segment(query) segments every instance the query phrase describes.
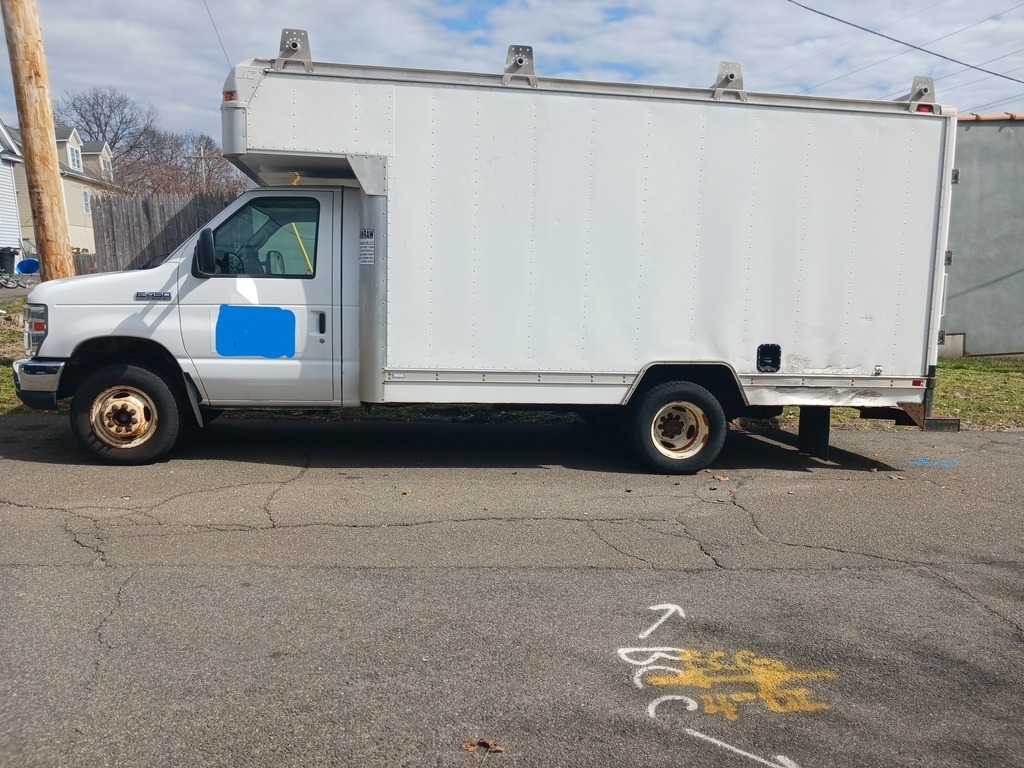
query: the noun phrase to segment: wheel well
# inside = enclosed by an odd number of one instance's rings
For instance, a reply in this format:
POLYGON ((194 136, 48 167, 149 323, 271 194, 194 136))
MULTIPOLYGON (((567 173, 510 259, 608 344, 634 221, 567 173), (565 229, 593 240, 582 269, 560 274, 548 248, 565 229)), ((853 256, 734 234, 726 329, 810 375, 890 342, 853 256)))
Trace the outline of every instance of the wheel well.
POLYGON ((746 406, 737 378, 733 370, 725 364, 659 364, 648 367, 643 373, 641 379, 630 395, 629 402, 633 402, 652 388, 664 383, 676 381, 685 381, 700 385, 711 392, 721 404, 727 419, 731 420, 742 413, 746 406))
POLYGON ((82 380, 101 367, 118 363, 130 363, 148 368, 165 376, 169 386, 175 391, 181 390, 182 372, 176 361, 164 347, 152 341, 130 337, 106 337, 89 340, 79 345, 70 357, 68 366, 61 378, 59 397, 64 397, 72 395, 82 380))

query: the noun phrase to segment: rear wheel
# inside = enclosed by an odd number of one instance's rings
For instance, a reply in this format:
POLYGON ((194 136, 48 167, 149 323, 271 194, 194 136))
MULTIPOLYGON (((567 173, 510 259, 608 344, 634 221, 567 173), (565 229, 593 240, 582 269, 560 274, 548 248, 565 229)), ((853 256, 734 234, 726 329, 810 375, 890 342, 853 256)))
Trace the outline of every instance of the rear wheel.
POLYGON ((716 459, 723 446, 727 429, 727 422, 721 405, 711 392, 699 385, 688 382, 670 382, 655 387, 642 396, 635 409, 632 427, 634 445, 639 456, 648 466, 657 471, 673 474, 693 474, 704 468, 716 459))
POLYGON ((71 405, 71 423, 73 432, 81 444, 95 456, 106 463, 128 465, 148 463, 167 453, 176 442, 180 427, 180 412, 178 399, 162 377, 149 369, 127 364, 117 364, 100 369, 86 378, 78 388, 71 405))

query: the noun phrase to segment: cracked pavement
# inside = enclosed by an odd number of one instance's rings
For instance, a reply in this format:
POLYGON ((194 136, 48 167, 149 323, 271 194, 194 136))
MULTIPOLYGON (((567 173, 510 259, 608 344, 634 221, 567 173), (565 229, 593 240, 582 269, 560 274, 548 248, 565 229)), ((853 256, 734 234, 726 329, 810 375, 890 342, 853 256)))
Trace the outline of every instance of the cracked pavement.
POLYGON ((94 465, 74 444, 64 417, 32 414, 0 416, 0 423, 0 765, 476 765, 755 766, 1024 766, 1024 586, 1024 432, 925 434, 911 430, 834 431, 830 463, 797 454, 793 434, 731 432, 719 463, 693 478, 643 474, 609 437, 580 425, 221 419, 158 465, 121 468, 94 465), (799 692, 773 698, 736 685, 655 687, 617 653, 626 648, 687 650, 720 660, 748 650, 774 669, 827 670, 799 692), (502 753, 469 754, 458 745, 486 737, 506 747, 502 753), (665 604, 682 609, 641 640, 665 604))

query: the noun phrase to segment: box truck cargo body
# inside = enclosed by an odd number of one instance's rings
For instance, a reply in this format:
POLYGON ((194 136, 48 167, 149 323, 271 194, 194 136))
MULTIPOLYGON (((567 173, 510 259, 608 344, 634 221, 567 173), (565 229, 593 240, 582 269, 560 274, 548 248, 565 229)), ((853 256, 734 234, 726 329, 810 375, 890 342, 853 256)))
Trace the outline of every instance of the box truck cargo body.
POLYGON ((313 63, 304 33, 286 29, 279 57, 242 63, 227 77, 222 113, 224 154, 258 184, 151 270, 52 281, 34 289, 26 309, 31 358, 15 363, 18 391, 25 403, 44 408, 72 395, 72 429, 84 444, 108 462, 148 461, 170 449, 184 420, 201 421, 206 409, 412 403, 480 403, 597 408, 617 416, 642 459, 658 471, 695 472, 715 459, 731 418, 799 405, 803 448, 823 456, 828 442, 828 408, 841 405, 924 427, 953 426, 930 415, 942 299, 955 112, 933 101, 928 83, 918 78, 909 97, 893 103, 747 93, 738 66, 724 63, 713 88, 693 89, 548 80, 534 76, 530 48, 513 47, 503 74, 482 75, 313 63))

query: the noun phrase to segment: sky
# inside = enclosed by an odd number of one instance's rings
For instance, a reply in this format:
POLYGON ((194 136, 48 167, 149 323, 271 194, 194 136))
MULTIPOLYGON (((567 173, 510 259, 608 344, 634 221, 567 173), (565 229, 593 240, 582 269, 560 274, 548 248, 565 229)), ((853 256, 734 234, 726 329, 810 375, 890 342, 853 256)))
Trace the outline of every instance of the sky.
MULTIPOLYGON (((501 73, 509 44, 532 45, 538 77, 699 87, 712 86, 721 60, 740 62, 747 91, 838 97, 894 99, 909 92, 914 75, 936 77, 937 100, 965 112, 1024 112, 1024 2, 1005 0, 800 0, 802 5, 963 63, 931 55, 823 16, 787 0, 89 0, 37 0, 53 98, 93 87, 112 87, 159 111, 159 126, 167 131, 207 133, 220 143, 219 100, 230 66, 251 58, 276 56, 282 28, 308 29, 313 60, 365 65, 501 73)), ((7 124, 18 124, 6 41, 0 63, 0 116, 7 124)))

